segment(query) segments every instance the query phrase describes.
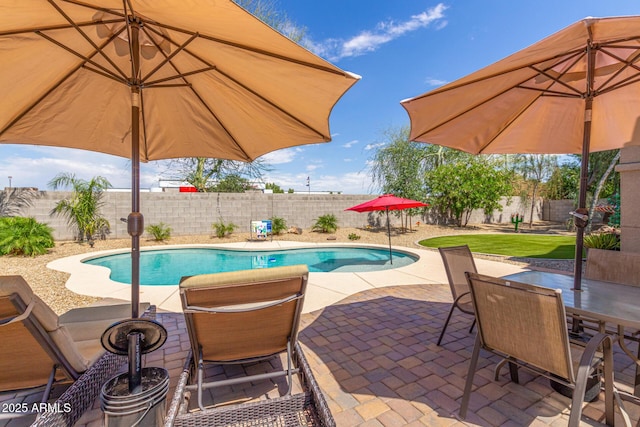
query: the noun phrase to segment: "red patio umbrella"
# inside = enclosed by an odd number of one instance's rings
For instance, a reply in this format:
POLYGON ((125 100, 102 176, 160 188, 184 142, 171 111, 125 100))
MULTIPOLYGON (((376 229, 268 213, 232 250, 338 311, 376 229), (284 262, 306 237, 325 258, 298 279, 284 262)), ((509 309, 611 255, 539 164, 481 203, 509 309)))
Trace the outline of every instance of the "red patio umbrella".
POLYGON ((386 211, 387 219, 387 227, 389 242, 389 251, 391 265, 393 262, 392 258, 391 239, 390 233, 389 210, 400 210, 421 207, 426 207, 429 205, 419 201, 398 197, 391 194, 387 194, 376 197, 377 198, 349 208, 345 209, 361 213, 363 212, 378 211, 386 211))

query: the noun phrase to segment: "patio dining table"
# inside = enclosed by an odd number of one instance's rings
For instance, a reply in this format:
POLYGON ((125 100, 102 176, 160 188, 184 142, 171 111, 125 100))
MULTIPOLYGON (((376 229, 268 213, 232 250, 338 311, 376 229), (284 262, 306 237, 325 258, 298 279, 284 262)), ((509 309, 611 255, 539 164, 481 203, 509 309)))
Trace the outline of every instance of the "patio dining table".
POLYGON ((617 332, 617 339, 621 349, 636 362, 636 373, 633 386, 635 396, 640 396, 640 358, 627 347, 625 340, 625 328, 634 331, 640 330, 640 287, 610 282, 581 278, 581 290, 574 290, 574 277, 570 275, 538 271, 526 271, 505 276, 502 279, 532 284, 554 289, 560 289, 567 313, 602 322, 608 326, 608 330, 614 328, 617 332))

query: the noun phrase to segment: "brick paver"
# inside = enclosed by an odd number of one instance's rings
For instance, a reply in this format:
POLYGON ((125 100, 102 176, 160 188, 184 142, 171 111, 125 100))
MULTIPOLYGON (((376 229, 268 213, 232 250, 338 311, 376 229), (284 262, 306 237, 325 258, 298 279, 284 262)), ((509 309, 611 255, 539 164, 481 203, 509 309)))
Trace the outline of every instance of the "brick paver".
MULTIPOLYGON (((506 368, 498 381, 493 381, 493 371, 497 358, 486 359, 487 354, 482 354, 475 380, 467 419, 463 423, 457 415, 474 338, 468 331, 472 319, 465 315, 453 316, 441 347, 434 345, 448 311, 451 299, 447 285, 407 285, 369 290, 349 297, 340 303, 302 316, 300 338, 308 360, 338 425, 346 427, 389 426, 563 426, 568 420, 570 400, 552 390, 546 379, 521 372, 521 384, 511 383, 506 368)), ((182 314, 160 312, 158 318, 170 332, 167 344, 144 359, 147 366, 165 366, 170 372, 171 379, 167 407, 170 401, 189 348, 189 343, 182 314)), ((80 427, 99 427, 103 422, 98 400, 76 425, 80 427)), ((584 405, 583 425, 593 425, 589 418, 600 422, 603 418, 602 400, 584 405)), ((616 355, 616 378, 625 381, 633 377, 633 365, 624 355, 616 355)), ((14 395, 0 394, 0 403, 13 399, 19 401, 32 401, 38 397, 32 392, 14 395)), ((640 416, 640 407, 625 402, 635 426, 640 416)), ((261 385, 260 393, 271 396, 280 392, 277 385, 261 385)), ((0 427, 28 425, 28 420, 0 420, 0 427)), ((226 397, 237 399, 240 393, 235 390, 226 397)), ((225 396, 217 394, 217 402, 225 396)))

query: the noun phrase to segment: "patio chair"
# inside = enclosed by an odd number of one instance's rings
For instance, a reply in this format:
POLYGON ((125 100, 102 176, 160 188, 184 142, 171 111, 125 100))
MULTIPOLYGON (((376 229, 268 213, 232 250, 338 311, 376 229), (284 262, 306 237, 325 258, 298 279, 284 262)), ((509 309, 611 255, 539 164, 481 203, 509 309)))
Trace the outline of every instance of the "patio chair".
MULTIPOLYGON (((607 425, 614 425, 614 392, 613 371, 612 337, 605 334, 597 334, 584 346, 570 344, 566 320, 565 306, 562 300, 561 291, 467 272, 467 276, 476 315, 478 331, 466 381, 459 414, 463 420, 466 416, 474 377, 481 348, 506 359, 520 367, 526 368, 565 386, 574 388, 573 392, 569 425, 577 427, 580 422, 583 401, 588 377, 597 369, 604 370, 605 417, 607 425)), ((620 408, 624 418, 628 421, 625 412, 620 408)))
POLYGON ((284 376, 289 380, 287 394, 291 394, 292 376, 299 368, 293 368, 295 346, 297 339, 299 320, 305 294, 309 271, 305 265, 292 266, 250 270, 193 276, 182 280, 179 286, 183 308, 197 374, 196 384, 187 386, 186 390, 197 391, 199 408, 204 411, 203 390, 222 386, 284 376), (222 364, 243 364, 270 358, 286 352, 286 367, 280 370, 225 380, 215 380, 204 382, 205 363, 222 364))
POLYGON ((453 313, 456 308, 466 314, 474 316, 474 319, 469 330, 469 334, 472 331, 475 324, 475 315, 465 274, 465 272, 477 272, 472 253, 467 245, 462 246, 442 247, 438 248, 443 260, 452 296, 454 300, 452 304, 436 345, 440 345, 453 313))
POLYGON ((589 279, 620 283, 633 286, 640 286, 640 254, 631 252, 622 252, 618 251, 589 248, 588 250, 584 276, 585 279, 589 279))
MULTIPOLYGON (((22 276, 0 276, 0 341, 2 345, 0 352, 0 392, 5 392, 45 386, 41 402, 47 402, 54 385, 73 382, 81 392, 74 396, 64 395, 69 398, 71 412, 60 415, 64 419, 61 424, 72 425, 93 402, 99 393, 101 383, 121 366, 127 359, 107 357, 100 343, 100 335, 112 323, 129 317, 131 310, 130 303, 86 307, 71 310, 59 316, 34 293, 22 276), (83 378, 83 373, 91 371, 91 378, 83 378)), ((149 304, 143 304, 144 309, 149 309, 149 304)), ((58 425, 51 422, 47 425, 58 425)))

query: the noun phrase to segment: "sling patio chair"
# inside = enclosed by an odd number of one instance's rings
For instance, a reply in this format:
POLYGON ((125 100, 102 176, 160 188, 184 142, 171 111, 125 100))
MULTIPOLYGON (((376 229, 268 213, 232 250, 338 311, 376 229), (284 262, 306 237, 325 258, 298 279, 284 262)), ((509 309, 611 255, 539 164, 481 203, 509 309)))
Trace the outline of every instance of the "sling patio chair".
POLYGON ((290 266, 200 275, 184 278, 179 286, 186 324, 192 348, 174 396, 165 425, 226 425, 229 420, 234 425, 277 425, 284 416, 288 425, 333 425, 333 420, 297 342, 298 329, 308 278, 308 268, 304 265, 290 266), (283 395, 248 403, 216 405, 208 401, 205 406, 203 395, 206 390, 248 383, 255 389, 266 380, 284 377, 287 383, 283 395), (205 365, 234 365, 239 368, 270 359, 267 369, 247 370, 241 374, 242 369, 235 369, 232 378, 216 375, 205 380, 205 365), (291 394, 295 374, 300 380, 303 392, 291 394), (197 406, 189 407, 191 392, 197 393, 197 406), (286 354, 286 360, 276 357, 286 354), (312 422, 319 419, 326 420, 320 423, 312 422))
POLYGON ((579 427, 582 410, 582 406, 589 377, 595 372, 604 372, 605 415, 606 424, 610 426, 614 424, 614 394, 626 424, 630 425, 629 419, 621 404, 621 400, 614 386, 612 336, 600 333, 595 335, 585 344, 577 345, 570 342, 565 310, 561 291, 543 287, 511 281, 474 273, 466 273, 475 310, 478 330, 466 380, 459 414, 463 420, 466 416, 480 351, 483 349, 499 356, 518 366, 544 376, 564 386, 573 388, 573 392, 569 422, 570 427, 579 427))
MULTIPOLYGON (((467 245, 460 246, 442 247, 438 248, 442 258, 451 292, 453 299, 454 299, 438 340, 436 345, 440 345, 453 313, 456 308, 466 314, 475 316, 467 282, 464 272, 477 272, 472 253, 467 245)), ((475 317, 469 330, 470 334, 475 324, 475 317)))
MULTIPOLYGON (((48 412, 37 418, 36 424, 49 426, 60 425, 73 425, 83 412, 91 406, 99 393, 102 383, 122 366, 126 359, 109 354, 102 348, 100 341, 101 334, 110 325, 129 316, 131 311, 130 303, 86 307, 73 309, 59 316, 35 294, 22 276, 0 276, 0 384, 0 392, 4 393, 44 386, 41 403, 47 403, 52 389, 56 384, 73 383, 56 401, 58 407, 65 409, 57 413, 48 412)), ((2 414, 9 418, 33 414, 32 410, 19 414, 2 414)), ((156 307, 143 306, 150 311, 156 307)))

